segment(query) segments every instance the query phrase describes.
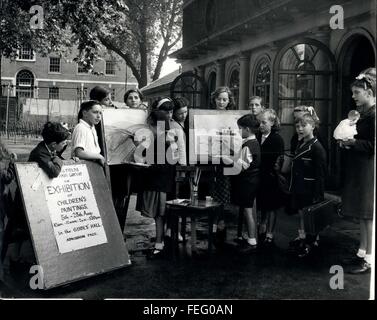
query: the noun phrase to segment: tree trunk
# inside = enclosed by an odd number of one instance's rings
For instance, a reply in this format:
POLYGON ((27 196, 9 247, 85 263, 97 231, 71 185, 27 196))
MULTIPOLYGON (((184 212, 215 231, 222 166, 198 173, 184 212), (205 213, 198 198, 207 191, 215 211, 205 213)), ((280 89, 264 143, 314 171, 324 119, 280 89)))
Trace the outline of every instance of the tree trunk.
POLYGON ((148 81, 148 63, 147 42, 147 29, 145 19, 144 21, 144 18, 140 24, 141 28, 141 38, 139 43, 140 53, 140 76, 139 87, 141 88, 147 85, 148 81))
POLYGON ((140 62, 141 60, 140 67, 140 76, 139 87, 141 88, 147 85, 148 83, 148 69, 147 64, 148 66, 148 61, 147 50, 145 44, 140 43, 140 62))
POLYGON ((1 98, 3 94, 2 83, 2 77, 1 73, 2 69, 2 51, 0 48, 0 96, 1 98))
POLYGON ((164 43, 162 48, 161 48, 156 66, 154 72, 153 76, 152 81, 157 80, 160 76, 163 64, 167 57, 167 43, 164 43))

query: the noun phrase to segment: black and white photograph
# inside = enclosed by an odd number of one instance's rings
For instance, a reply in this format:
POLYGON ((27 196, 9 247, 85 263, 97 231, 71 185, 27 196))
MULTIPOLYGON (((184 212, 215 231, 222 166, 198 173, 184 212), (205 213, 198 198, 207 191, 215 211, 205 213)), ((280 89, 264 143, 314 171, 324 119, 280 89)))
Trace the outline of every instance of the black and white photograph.
POLYGON ((376 0, 264 0, 0 0, 0 300, 116 300, 125 306, 131 318, 156 318, 238 317, 249 301, 280 300, 375 300, 375 218, 376 0))

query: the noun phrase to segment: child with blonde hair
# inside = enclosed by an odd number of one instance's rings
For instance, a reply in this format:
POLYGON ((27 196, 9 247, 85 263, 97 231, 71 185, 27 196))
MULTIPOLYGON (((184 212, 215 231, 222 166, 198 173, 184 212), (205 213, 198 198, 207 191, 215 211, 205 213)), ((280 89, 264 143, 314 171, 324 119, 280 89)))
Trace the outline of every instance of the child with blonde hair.
POLYGON ((294 210, 298 212, 299 216, 299 221, 298 238, 290 242, 291 248, 298 257, 304 257, 308 255, 313 247, 317 245, 318 235, 307 235, 304 226, 304 208, 324 200, 324 188, 326 172, 326 153, 318 138, 314 136, 314 130, 316 125, 316 121, 311 114, 306 113, 295 119, 295 126, 298 137, 298 144, 293 156, 291 170, 290 185, 289 189, 292 194, 292 205, 294 210))

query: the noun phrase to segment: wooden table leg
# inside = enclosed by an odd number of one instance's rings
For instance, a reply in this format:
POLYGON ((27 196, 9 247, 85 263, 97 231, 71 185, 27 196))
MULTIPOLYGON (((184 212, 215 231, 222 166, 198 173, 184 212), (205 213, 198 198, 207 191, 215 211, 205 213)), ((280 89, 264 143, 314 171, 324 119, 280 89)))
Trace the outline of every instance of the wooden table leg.
POLYGON ((174 209, 169 209, 169 212, 167 212, 169 215, 171 223, 171 247, 173 256, 175 256, 178 248, 178 224, 179 216, 175 214, 174 213, 174 209))
POLYGON ((183 239, 184 244, 186 241, 186 216, 182 216, 181 231, 181 232, 183 239))
POLYGON ((208 215, 208 253, 211 254, 212 250, 212 245, 213 241, 212 237, 213 233, 213 212, 209 212, 208 215))
POLYGON ((193 216, 191 216, 191 248, 192 254, 195 253, 197 253, 196 242, 196 218, 193 216))

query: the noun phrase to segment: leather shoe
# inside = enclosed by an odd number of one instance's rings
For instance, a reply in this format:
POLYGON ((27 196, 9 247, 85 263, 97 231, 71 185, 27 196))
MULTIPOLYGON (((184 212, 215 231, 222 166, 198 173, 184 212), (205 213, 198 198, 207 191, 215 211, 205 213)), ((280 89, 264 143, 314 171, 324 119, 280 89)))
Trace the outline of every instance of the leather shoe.
POLYGON ((342 264, 347 265, 359 266, 364 262, 364 258, 359 257, 357 256, 353 256, 355 257, 346 258, 341 261, 342 264))
POLYGON ((371 269, 371 265, 367 262, 364 260, 361 264, 350 270, 349 271, 350 274, 362 274, 369 273, 371 269))
POLYGON ((243 254, 249 254, 256 253, 258 249, 257 245, 251 245, 247 243, 246 245, 245 243, 245 247, 241 248, 240 251, 243 254))

